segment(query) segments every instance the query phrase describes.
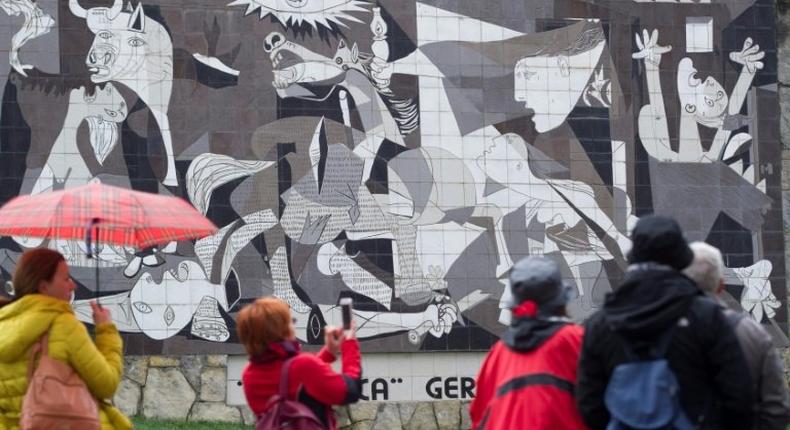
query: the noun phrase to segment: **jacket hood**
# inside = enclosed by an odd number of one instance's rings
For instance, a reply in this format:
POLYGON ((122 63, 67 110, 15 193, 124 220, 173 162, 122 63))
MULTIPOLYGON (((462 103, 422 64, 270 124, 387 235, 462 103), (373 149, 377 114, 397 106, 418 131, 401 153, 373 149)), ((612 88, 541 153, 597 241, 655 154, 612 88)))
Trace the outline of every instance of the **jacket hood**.
POLYGON ((658 266, 647 265, 629 270, 621 287, 606 297, 603 309, 604 319, 611 329, 622 336, 627 341, 635 345, 651 342, 686 314, 693 300, 703 294, 691 280, 675 270, 658 266))
POLYGON ((17 360, 19 356, 27 352, 30 346, 40 338, 50 327, 55 318, 65 313, 73 313, 71 306, 68 302, 44 295, 36 294, 30 294, 16 300, 0 309, 0 362, 7 362, 17 360))
POLYGON ((529 318, 522 318, 514 319, 509 327, 502 336, 502 341, 511 349, 520 352, 527 352, 536 349, 549 339, 565 325, 570 322, 564 319, 548 320, 547 319, 529 318))

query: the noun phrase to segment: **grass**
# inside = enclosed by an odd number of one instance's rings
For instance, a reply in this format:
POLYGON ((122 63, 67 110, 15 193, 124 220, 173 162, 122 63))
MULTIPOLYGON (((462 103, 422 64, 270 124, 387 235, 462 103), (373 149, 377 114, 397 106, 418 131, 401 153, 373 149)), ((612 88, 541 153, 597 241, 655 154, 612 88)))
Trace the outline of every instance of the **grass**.
POLYGON ((150 419, 139 417, 133 417, 134 429, 137 430, 242 430, 240 429, 248 430, 252 428, 251 426, 246 426, 242 424, 235 424, 211 422, 196 422, 174 421, 150 419))

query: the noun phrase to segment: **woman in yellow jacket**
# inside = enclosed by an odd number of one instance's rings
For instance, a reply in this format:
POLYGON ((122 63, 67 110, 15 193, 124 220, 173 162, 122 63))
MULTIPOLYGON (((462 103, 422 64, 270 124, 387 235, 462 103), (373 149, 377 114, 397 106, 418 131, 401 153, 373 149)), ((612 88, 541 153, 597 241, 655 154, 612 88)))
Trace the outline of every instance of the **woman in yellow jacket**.
POLYGON ((133 428, 131 422, 107 401, 114 395, 122 376, 122 340, 107 310, 92 303, 95 328, 95 344, 85 326, 74 315, 70 302, 75 285, 69 274, 68 264, 60 253, 47 249, 34 249, 24 253, 18 262, 13 277, 14 300, 0 300, 0 430, 17 430, 19 426, 20 412, 28 384, 27 375, 28 360, 32 345, 49 331, 48 351, 51 357, 68 364, 77 372, 95 398, 99 400, 102 430, 125 430, 133 428))

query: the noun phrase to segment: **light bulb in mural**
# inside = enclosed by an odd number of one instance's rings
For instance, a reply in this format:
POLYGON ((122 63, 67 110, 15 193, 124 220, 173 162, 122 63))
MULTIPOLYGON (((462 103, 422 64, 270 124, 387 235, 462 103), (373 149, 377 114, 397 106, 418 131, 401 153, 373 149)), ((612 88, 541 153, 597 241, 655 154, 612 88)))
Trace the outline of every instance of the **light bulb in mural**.
POLYGON ((359 0, 233 0, 228 6, 247 6, 246 15, 250 14, 258 10, 261 19, 270 14, 286 26, 298 26, 304 23, 308 24, 315 28, 321 26, 331 29, 331 24, 347 27, 343 20, 353 22, 362 22, 349 12, 369 12, 364 6, 370 3, 359 0))

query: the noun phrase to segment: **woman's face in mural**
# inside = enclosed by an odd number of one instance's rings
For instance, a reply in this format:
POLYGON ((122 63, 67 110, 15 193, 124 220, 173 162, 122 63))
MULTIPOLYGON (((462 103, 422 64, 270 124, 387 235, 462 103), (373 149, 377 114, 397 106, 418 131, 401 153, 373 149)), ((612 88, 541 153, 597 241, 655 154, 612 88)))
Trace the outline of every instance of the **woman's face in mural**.
POLYGON ((604 47, 603 40, 589 50, 572 55, 566 55, 561 52, 557 55, 525 57, 516 63, 514 73, 514 97, 516 101, 524 102, 526 108, 534 111, 533 121, 538 132, 545 132, 559 126, 569 114, 586 88, 590 78, 596 67, 604 47))

